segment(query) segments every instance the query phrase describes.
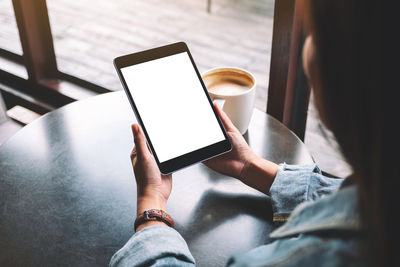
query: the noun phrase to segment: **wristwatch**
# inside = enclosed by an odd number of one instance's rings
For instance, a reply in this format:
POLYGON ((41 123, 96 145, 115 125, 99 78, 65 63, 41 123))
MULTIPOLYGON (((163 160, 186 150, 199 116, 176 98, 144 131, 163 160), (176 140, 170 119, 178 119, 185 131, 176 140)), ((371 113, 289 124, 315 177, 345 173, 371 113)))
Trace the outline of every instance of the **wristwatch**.
POLYGON ((149 221, 159 221, 163 222, 169 226, 174 228, 174 221, 171 216, 166 213, 165 211, 156 209, 149 209, 151 210, 146 210, 136 218, 134 225, 134 228, 136 232, 137 227, 142 224, 149 221))

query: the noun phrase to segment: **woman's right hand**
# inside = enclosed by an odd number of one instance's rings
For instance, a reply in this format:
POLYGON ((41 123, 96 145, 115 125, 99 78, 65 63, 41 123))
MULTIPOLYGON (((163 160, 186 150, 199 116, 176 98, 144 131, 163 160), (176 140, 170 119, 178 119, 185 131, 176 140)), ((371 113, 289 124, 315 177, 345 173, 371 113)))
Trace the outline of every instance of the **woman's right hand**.
POLYGON ((216 103, 214 105, 221 119, 226 130, 228 136, 232 144, 232 150, 229 152, 217 157, 208 160, 203 162, 207 166, 212 169, 222 174, 234 177, 241 180, 243 172, 248 164, 254 160, 257 156, 255 154, 251 149, 237 128, 233 124, 225 112, 220 109, 216 103))
POLYGON ((268 194, 271 186, 275 178, 278 171, 278 165, 272 162, 259 157, 253 152, 237 128, 233 124, 226 114, 215 104, 214 105, 224 125, 229 138, 232 144, 232 150, 229 152, 222 155, 203 162, 208 167, 222 174, 234 177, 240 180, 247 185, 264 193, 268 194))

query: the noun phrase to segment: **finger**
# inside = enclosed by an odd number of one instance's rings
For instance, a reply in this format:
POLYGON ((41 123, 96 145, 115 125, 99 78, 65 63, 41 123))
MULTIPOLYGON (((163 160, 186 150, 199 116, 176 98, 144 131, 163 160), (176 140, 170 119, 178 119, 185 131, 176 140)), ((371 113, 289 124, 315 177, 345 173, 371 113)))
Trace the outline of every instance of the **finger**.
POLYGON ((216 107, 217 112, 223 123, 227 131, 238 131, 238 130, 233 124, 227 115, 223 110, 221 110, 217 104, 218 103, 214 103, 215 109, 216 107))
POLYGON ((139 125, 135 124, 132 125, 132 130, 134 138, 134 140, 136 151, 137 156, 141 157, 145 157, 149 156, 149 151, 147 145, 146 139, 139 125))
POLYGON ((137 155, 136 146, 134 146, 134 148, 132 150, 130 155, 131 159, 135 158, 137 155))
POLYGON ((132 157, 131 156, 131 160, 133 168, 135 168, 137 161, 137 156, 136 155, 132 157))

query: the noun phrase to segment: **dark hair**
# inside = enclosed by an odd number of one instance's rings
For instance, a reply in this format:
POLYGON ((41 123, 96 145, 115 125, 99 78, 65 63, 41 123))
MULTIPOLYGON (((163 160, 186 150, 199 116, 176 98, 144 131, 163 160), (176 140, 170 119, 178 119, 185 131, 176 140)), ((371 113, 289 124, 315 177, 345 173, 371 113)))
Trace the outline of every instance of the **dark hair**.
MULTIPOLYGON (((398 194, 399 164, 399 140, 400 136, 397 124, 399 120, 399 105, 395 96, 394 70, 384 56, 382 31, 383 23, 381 1, 359 0, 305 0, 304 10, 306 26, 313 38, 316 49, 316 64, 318 68, 318 81, 315 92, 320 96, 322 111, 329 127, 335 135, 347 159, 354 169, 355 182, 358 186, 362 224, 366 234, 365 242, 361 244, 361 256, 372 265, 387 266, 398 266, 400 255, 396 255, 399 241, 397 213, 399 200, 398 194)), ((385 42, 385 50, 389 49, 389 44, 385 42)))

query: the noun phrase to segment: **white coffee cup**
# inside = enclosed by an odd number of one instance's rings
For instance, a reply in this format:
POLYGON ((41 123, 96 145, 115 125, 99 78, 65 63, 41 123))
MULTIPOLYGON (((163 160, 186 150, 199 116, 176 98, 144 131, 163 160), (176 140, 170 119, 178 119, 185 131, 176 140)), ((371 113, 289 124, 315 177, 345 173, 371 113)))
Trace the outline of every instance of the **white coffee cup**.
POLYGON ((252 115, 255 96, 256 81, 254 76, 249 72, 239 68, 225 67, 220 67, 209 70, 203 73, 202 76, 203 81, 208 90, 209 94, 213 101, 217 101, 220 106, 222 105, 222 110, 226 113, 233 123, 239 130, 242 135, 246 132, 252 115))

